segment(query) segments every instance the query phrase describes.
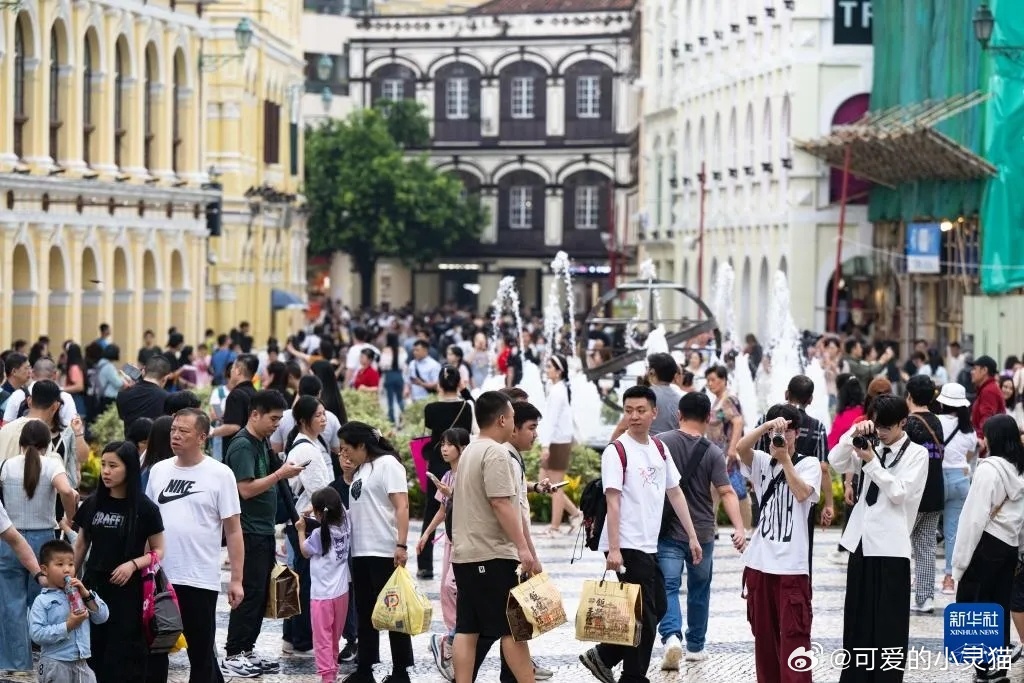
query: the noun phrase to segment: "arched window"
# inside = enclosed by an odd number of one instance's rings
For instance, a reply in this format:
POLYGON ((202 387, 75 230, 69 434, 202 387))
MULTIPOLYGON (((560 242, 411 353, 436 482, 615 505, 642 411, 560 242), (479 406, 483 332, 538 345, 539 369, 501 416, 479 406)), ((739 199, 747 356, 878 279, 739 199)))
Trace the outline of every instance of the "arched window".
POLYGON ((737 113, 735 107, 733 107, 730 114, 728 129, 726 148, 726 165, 730 173, 734 175, 737 169, 737 113))
POLYGON ((181 109, 182 83, 183 74, 181 64, 177 54, 174 63, 172 102, 172 170, 177 174, 181 172, 183 163, 183 137, 181 109))
POLYGON ((49 89, 48 97, 49 109, 49 141, 48 152, 55 165, 58 161, 59 153, 59 134, 62 123, 60 111, 60 95, 61 91, 60 82, 60 60, 58 44, 58 33, 56 27, 51 30, 50 39, 49 89))
POLYGON ((92 77, 93 73, 92 56, 93 41, 88 34, 84 42, 82 82, 82 100, 83 120, 82 137, 83 159, 87 166, 91 161, 91 136, 95 128, 93 119, 92 98, 92 77))
POLYGON ((712 170, 720 171, 722 164, 721 118, 720 114, 716 113, 714 121, 712 137, 711 164, 712 170))
POLYGON ((763 127, 762 134, 763 152, 762 163, 764 171, 771 171, 773 144, 772 139, 773 125, 770 99, 766 99, 763 114, 763 127))
POLYGON ((15 51, 14 68, 14 153, 21 160, 24 156, 24 142, 25 130, 29 121, 26 103, 26 78, 24 28, 23 22, 16 22, 14 50, 15 51))
POLYGON ((684 129, 683 148, 683 155, 682 159, 683 165, 682 173, 684 178, 690 178, 693 173, 693 161, 692 156, 693 152, 692 143, 692 128, 691 123, 687 121, 684 129))
POLYGON ((744 133, 744 172, 748 175, 753 175, 755 163, 754 112, 752 104, 748 104, 745 120, 744 133))
POLYGON ((791 164, 791 143, 790 139, 791 131, 791 108, 789 96, 788 95, 783 98, 780 121, 781 128, 779 144, 780 150, 780 156, 786 164, 791 164))
POLYGON ((156 132, 155 128, 152 96, 155 83, 155 65, 150 48, 147 47, 144 65, 143 98, 144 153, 144 167, 148 170, 153 171, 156 132))
POLYGON ((126 100, 124 89, 124 80, 128 68, 122 43, 123 38, 118 40, 115 49, 114 103, 114 150, 115 164, 120 168, 124 167, 126 152, 126 120, 125 116, 126 100))

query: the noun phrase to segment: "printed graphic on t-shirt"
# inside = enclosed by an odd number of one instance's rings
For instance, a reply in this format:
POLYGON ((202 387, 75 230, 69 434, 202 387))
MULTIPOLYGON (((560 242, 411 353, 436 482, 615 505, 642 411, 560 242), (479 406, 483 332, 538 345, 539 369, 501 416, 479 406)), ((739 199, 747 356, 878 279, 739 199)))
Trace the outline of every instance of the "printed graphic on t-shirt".
POLYGON ((202 489, 193 489, 197 482, 193 480, 177 479, 171 479, 159 494, 157 500, 159 504, 165 504, 182 499, 194 494, 203 492, 202 489))
POLYGON ((92 519, 92 528, 120 529, 124 521, 125 516, 119 513, 107 513, 97 511, 92 519))
MULTIPOLYGON (((796 501, 792 492, 783 480, 778 483, 772 496, 767 502, 767 506, 761 510, 759 533, 766 540, 786 543, 791 542, 794 528, 794 508, 796 501)), ((766 469, 762 474, 762 491, 777 473, 770 469, 766 469)))
POLYGON ((358 500, 360 496, 362 487, 362 480, 355 480, 352 484, 350 488, 350 494, 354 500, 358 500))
POLYGON ((658 468, 651 466, 653 467, 638 467, 639 474, 644 487, 656 486, 663 482, 664 478, 658 468))

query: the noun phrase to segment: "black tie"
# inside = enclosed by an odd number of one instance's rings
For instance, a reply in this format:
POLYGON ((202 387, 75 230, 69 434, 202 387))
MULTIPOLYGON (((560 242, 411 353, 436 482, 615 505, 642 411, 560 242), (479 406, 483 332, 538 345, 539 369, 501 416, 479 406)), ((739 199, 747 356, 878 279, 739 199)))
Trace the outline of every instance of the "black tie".
MULTIPOLYGON (((865 499, 868 506, 872 506, 877 500, 879 489, 876 483, 872 481, 868 488, 865 499)), ((887 457, 891 454, 891 450, 889 447, 885 447, 882 452, 881 457, 881 465, 884 470, 886 466, 887 457)))

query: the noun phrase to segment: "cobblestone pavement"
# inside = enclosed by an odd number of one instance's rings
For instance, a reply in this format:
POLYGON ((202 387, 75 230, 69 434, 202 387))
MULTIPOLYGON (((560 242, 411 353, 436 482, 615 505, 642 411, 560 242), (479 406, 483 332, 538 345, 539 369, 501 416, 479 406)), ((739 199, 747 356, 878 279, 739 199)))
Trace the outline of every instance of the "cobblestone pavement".
MULTIPOLYGON (((660 645, 655 648, 650 677, 656 683, 680 682, 755 682, 752 638, 745 616, 745 604, 740 595, 741 559, 724 537, 716 545, 707 661, 694 664, 684 663, 682 672, 660 672, 660 645)), ((600 555, 586 550, 583 558, 571 563, 573 539, 567 536, 552 539, 537 536, 536 543, 545 569, 559 585, 570 622, 530 643, 538 664, 554 670, 555 680, 592 682, 594 678, 579 664, 578 655, 592 645, 575 640, 573 622, 582 580, 601 577, 603 565, 600 555)), ((823 649, 813 675, 817 683, 839 681, 839 670, 831 665, 831 654, 841 647, 845 567, 830 563, 826 556, 835 549, 840 534, 834 530, 816 532, 813 589, 813 640, 823 649)), ((911 647, 915 649, 904 680, 911 682, 949 683, 972 680, 964 669, 937 664, 942 646, 942 610, 953 598, 936 591, 935 614, 911 618, 911 647)), ((297 683, 319 683, 312 658, 281 657, 282 674, 261 678, 266 683, 288 680, 297 683)), ((434 667, 428 648, 429 633, 415 637, 416 667, 410 672, 415 683, 443 681, 434 667)), ((266 620, 256 649, 266 656, 280 657, 281 621, 266 620)), ((172 682, 187 683, 187 658, 182 653, 172 656, 172 682)), ((498 679, 498 655, 495 647, 481 672, 480 681, 492 683, 498 679)), ((434 631, 443 631, 437 599, 438 580, 420 582, 423 588, 435 602, 434 631)), ((218 644, 223 647, 229 612, 222 596, 218 611, 218 644)), ((390 664, 382 664, 375 671, 378 681, 390 671, 390 664)), ((382 661, 389 662, 387 639, 382 637, 382 661)), ((943 574, 941 560, 937 560, 939 582, 943 574)))

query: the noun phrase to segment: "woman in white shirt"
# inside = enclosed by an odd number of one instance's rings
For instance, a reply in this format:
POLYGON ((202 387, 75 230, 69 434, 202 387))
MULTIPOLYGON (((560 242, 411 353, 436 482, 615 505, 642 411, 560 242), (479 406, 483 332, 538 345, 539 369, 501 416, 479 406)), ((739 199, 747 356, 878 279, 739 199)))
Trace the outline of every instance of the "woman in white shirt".
POLYGON ((974 459, 977 448, 977 438, 971 421, 970 406, 964 387, 957 383, 946 383, 936 400, 940 407, 938 417, 943 429, 944 454, 942 466, 944 478, 945 498, 943 513, 943 529, 945 549, 945 571, 942 592, 947 595, 955 595, 955 585, 952 575, 952 564, 960 515, 970 487, 971 463, 974 459))
MULTIPOLYGON (((1024 446, 1021 442, 1021 432, 1010 415, 994 415, 985 422, 983 432, 988 448, 988 456, 979 463, 960 518, 959 536, 953 558, 953 578, 959 582, 956 597, 957 603, 997 603, 1009 614, 1019 548, 1022 544, 1022 529, 1024 525, 1024 446)), ((1008 680, 1006 670, 994 670, 995 663, 976 665, 976 680, 1008 680)), ((1002 648, 1009 648, 1010 628, 1005 628, 1002 648)))
MULTIPOLYGON (((316 491, 328 487, 333 479, 332 473, 327 463, 330 458, 329 450, 321 434, 327 425, 326 409, 317 398, 308 395, 298 397, 292 409, 295 425, 287 437, 284 450, 288 462, 302 466, 304 470, 289 483, 296 497, 295 507, 300 514, 311 509, 311 497, 316 491)), ((300 614, 285 620, 283 627, 283 653, 310 652, 313 648, 312 631, 310 616, 310 570, 309 559, 302 554, 296 528, 290 522, 285 525, 285 534, 292 547, 294 559, 293 568, 300 576, 300 602, 302 609, 300 614)))
MULTIPOLYGON (((551 355, 546 367, 547 377, 550 383, 546 404, 539 430, 539 439, 542 447, 539 480, 547 479, 552 486, 563 481, 569 467, 574 431, 574 423, 571 402, 571 391, 568 381, 568 368, 566 358, 560 355, 551 355)), ((551 519, 547 534, 560 534, 563 514, 568 513, 571 531, 578 529, 582 521, 582 514, 560 488, 551 493, 551 519)))
MULTIPOLYGON (((350 490, 350 509, 353 533, 351 571, 358 623, 358 669, 345 680, 349 683, 373 683, 373 664, 380 661, 379 633, 372 624, 372 616, 377 598, 397 566, 405 566, 408 556, 409 508, 407 474, 392 445, 376 428, 362 422, 350 421, 340 429, 342 459, 350 461, 356 468, 350 490)), ((389 636, 393 670, 387 680, 391 683, 410 683, 408 668, 414 665, 411 636, 391 630, 389 636)))

